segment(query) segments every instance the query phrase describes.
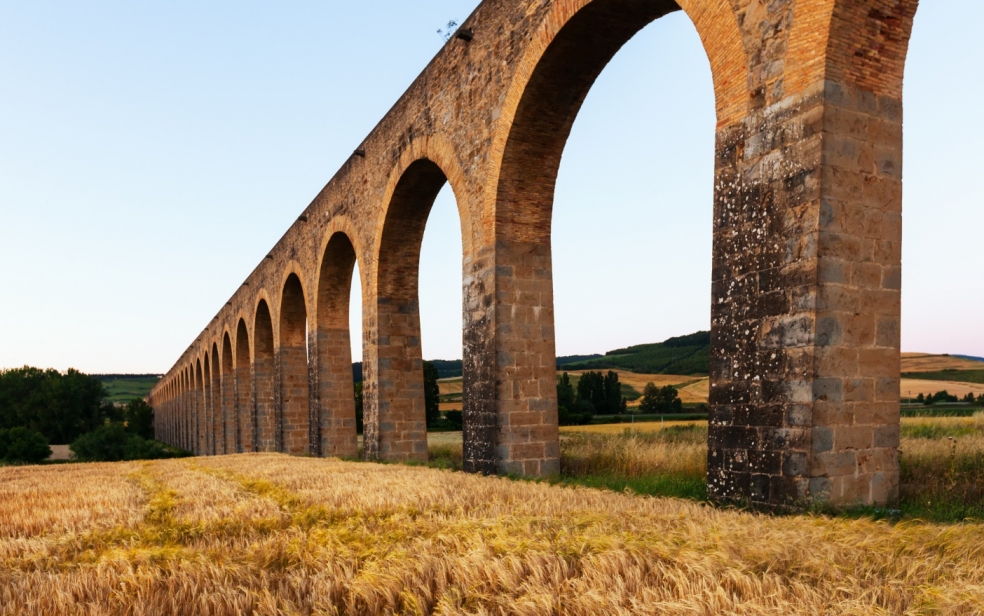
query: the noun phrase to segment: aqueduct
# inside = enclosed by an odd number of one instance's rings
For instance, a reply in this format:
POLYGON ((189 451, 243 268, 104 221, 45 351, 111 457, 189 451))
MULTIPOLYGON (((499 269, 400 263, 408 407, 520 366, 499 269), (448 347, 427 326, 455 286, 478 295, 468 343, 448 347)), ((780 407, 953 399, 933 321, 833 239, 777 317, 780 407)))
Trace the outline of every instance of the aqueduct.
POLYGON ((611 58, 638 30, 667 13, 683 9, 697 28, 713 72, 717 122, 713 243, 711 406, 707 476, 711 496, 780 505, 814 499, 838 505, 891 503, 898 495, 902 160, 902 83, 905 57, 917 0, 504 0, 484 0, 320 193, 151 393, 158 436, 201 455, 257 451, 333 456, 357 455, 348 309, 354 265, 358 261, 363 300, 365 457, 400 462, 427 458, 417 284, 419 248, 430 207, 443 184, 450 183, 459 207, 463 242, 464 465, 470 472, 545 475, 559 470, 550 224, 555 180, 568 134, 588 89, 611 58))

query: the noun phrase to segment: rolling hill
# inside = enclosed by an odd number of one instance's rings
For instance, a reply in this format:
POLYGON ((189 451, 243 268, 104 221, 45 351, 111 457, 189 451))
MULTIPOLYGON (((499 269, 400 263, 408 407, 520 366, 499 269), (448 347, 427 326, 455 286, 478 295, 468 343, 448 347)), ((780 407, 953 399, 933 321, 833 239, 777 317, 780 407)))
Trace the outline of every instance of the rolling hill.
POLYGON ((709 371, 710 332, 699 332, 689 335, 671 338, 661 343, 645 344, 610 351, 601 357, 567 364, 565 368, 571 370, 619 369, 634 372, 649 374, 707 375, 709 371))
POLYGON ((102 382, 108 394, 106 400, 115 404, 125 404, 136 398, 142 399, 146 397, 160 379, 160 375, 132 375, 128 374, 106 375, 97 375, 92 376, 102 382))
POLYGON ((933 355, 921 353, 903 353, 901 363, 902 378, 911 380, 984 384, 984 361, 972 357, 944 355, 933 355))

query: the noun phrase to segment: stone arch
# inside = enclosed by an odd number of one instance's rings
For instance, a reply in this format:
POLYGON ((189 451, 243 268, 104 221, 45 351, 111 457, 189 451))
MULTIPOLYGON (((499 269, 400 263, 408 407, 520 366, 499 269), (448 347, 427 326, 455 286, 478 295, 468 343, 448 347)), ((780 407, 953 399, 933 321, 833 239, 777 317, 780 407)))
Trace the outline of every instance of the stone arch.
POLYGON ((309 407, 310 395, 308 361, 308 312, 304 289, 299 276, 292 272, 287 275, 282 288, 280 310, 278 356, 279 396, 278 431, 280 435, 280 451, 297 455, 310 452, 310 429, 309 407))
POLYGON ((275 351, 273 321, 268 302, 265 298, 259 300, 254 313, 253 342, 253 371, 252 378, 255 394, 255 417, 254 436, 255 450, 262 452, 278 451, 278 443, 275 396, 275 379, 276 375, 274 355, 275 351))
POLYGON ((187 366, 182 366, 178 371, 177 375, 179 386, 178 407, 172 421, 172 444, 183 449, 187 449, 183 440, 184 436, 184 425, 187 408, 187 394, 188 390, 187 381, 187 366))
POLYGON ((504 102, 500 128, 492 145, 490 179, 496 183, 486 189, 492 201, 496 246, 496 347, 493 353, 497 374, 495 453, 466 448, 465 457, 484 472, 542 475, 559 472, 551 237, 554 191, 561 160, 572 126, 592 85, 617 52, 642 28, 682 6, 695 24, 712 67, 718 126, 735 123, 747 113, 749 104, 746 56, 735 12, 726 1, 684 2, 637 0, 562 0, 554 4, 525 53, 504 102))
MULTIPOLYGON (((682 8, 694 24, 709 59, 714 84, 716 112, 719 128, 740 122, 748 112, 750 104, 748 55, 734 8, 728 0, 690 0, 653 2, 646 0, 559 0, 553 4, 524 53, 503 101, 490 152, 484 220, 495 219, 503 196, 499 193, 504 181, 499 177, 510 162, 507 158, 507 147, 518 145, 517 134, 528 137, 526 144, 536 142, 523 107, 537 106, 549 114, 544 119, 560 132, 553 134, 542 128, 543 149, 554 151, 562 148, 578 110, 592 84, 617 51, 636 33, 657 18, 682 8), (536 101, 550 95, 550 88, 555 88, 553 109, 536 101)), ((548 159, 542 173, 552 182, 556 173, 556 161, 548 159)))
MULTIPOLYGON (((200 453, 198 375, 216 322, 227 322, 235 305, 252 305, 234 352, 237 372, 247 364, 239 339, 256 349, 249 406, 258 422, 274 421, 267 435, 250 434, 277 448, 278 373, 275 353, 283 336, 282 290, 294 258, 304 262, 297 275, 307 293, 309 373, 321 381, 320 328, 337 324, 331 289, 345 274, 330 269, 352 255, 325 256, 335 231, 345 231, 363 274, 367 455, 395 460, 421 459, 425 454, 419 411, 419 310, 416 304, 416 258, 429 200, 446 178, 455 190, 463 238, 465 470, 536 475, 557 471, 550 230, 553 186, 568 131, 593 80, 626 39, 659 15, 682 8, 694 24, 710 61, 716 105, 712 340, 708 483, 711 497, 781 505, 813 499, 839 504, 890 502, 897 430, 898 293, 901 186, 901 94, 905 49, 917 0, 677 0, 559 0, 499 2, 487 1, 467 23, 476 39, 448 44, 345 164, 182 359, 188 377, 187 446, 200 453), (844 431, 841 417, 869 422, 844 431), (326 229, 319 255, 313 241, 326 229)), ((311 390, 312 451, 325 452, 320 384, 311 390)))
POLYGON ((353 457, 357 455, 357 441, 354 399, 349 311, 353 275, 358 253, 349 233, 342 231, 335 231, 328 236, 321 254, 316 301, 315 363, 317 367, 316 416, 315 421, 317 454, 323 456, 353 457))
POLYGON ((206 453, 206 434, 204 417, 205 403, 205 396, 203 366, 201 357, 195 360, 195 377, 193 412, 192 444, 193 452, 197 455, 202 455, 206 453))
MULTIPOLYGON (((468 192, 465 188, 467 181, 463 168, 455 153, 456 149, 441 135, 427 135, 411 141, 402 152, 394 169, 390 174, 383 197, 383 207, 378 221, 374 228, 374 246, 379 247, 389 215, 389 209, 398 188, 408 171, 422 161, 428 161, 437 166, 444 175, 454 194, 459 217, 464 256, 467 261, 473 253, 474 247, 481 245, 482 225, 472 220, 473 214, 467 200, 468 192)), ((357 234, 349 233, 350 239, 357 238, 357 234)), ((357 249, 360 248, 357 242, 353 242, 357 249)), ((357 254, 362 255, 361 251, 357 250, 357 254)), ((378 262, 374 258, 373 265, 378 262)))
POLYGON ((236 330, 235 375, 235 419, 237 435, 237 443, 235 451, 239 453, 254 451, 254 439, 255 411, 252 392, 252 367, 249 331, 244 317, 240 316, 236 330))
POLYGON ((413 162, 391 180, 392 191, 388 191, 383 224, 378 229, 377 252, 374 260, 373 287, 375 294, 374 321, 368 324, 370 344, 363 364, 364 386, 364 445, 367 458, 390 460, 427 460, 426 428, 418 292, 419 258, 425 227, 433 202, 449 178, 436 162, 424 157, 413 162))
POLYGON ((213 376, 214 359, 214 355, 207 344, 204 351, 203 370, 204 400, 203 404, 202 427, 204 442, 205 444, 203 453, 207 455, 214 455, 215 451, 214 426, 214 417, 215 413, 214 404, 214 386, 216 381, 213 376))
POLYGON ((233 348, 230 334, 227 328, 223 333, 222 338, 220 382, 221 390, 221 414, 222 430, 224 438, 221 449, 222 453, 227 454, 237 452, 238 433, 235 418, 235 381, 233 348))
POLYGON ((211 373, 211 383, 209 403, 210 409, 210 423, 208 429, 210 441, 210 450, 213 456, 221 454, 224 440, 222 421, 221 401, 222 397, 221 386, 221 363, 218 342, 213 339, 210 349, 211 373))
POLYGON ((798 0, 794 10, 795 17, 789 37, 786 68, 785 93, 791 95, 802 93, 812 86, 821 89, 824 82, 850 86, 864 92, 901 101, 906 57, 918 0, 868 0, 860 2, 850 2, 843 0, 825 0, 814 2, 798 0))
POLYGON ((185 450, 191 451, 188 442, 188 433, 189 425, 191 386, 190 371, 190 367, 186 364, 181 371, 182 390, 181 405, 181 409, 177 427, 178 433, 178 445, 185 450))
POLYGON ((177 369, 175 376, 176 385, 175 400, 175 405, 169 418, 168 427, 169 437, 168 444, 178 447, 181 447, 179 440, 180 432, 181 419, 184 408, 184 397, 185 393, 184 376, 184 367, 177 369))

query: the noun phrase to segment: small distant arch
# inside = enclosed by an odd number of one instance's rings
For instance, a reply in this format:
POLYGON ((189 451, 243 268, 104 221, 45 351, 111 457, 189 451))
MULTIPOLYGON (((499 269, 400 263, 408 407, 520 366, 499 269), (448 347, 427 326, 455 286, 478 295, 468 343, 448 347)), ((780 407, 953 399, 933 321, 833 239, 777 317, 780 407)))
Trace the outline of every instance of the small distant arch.
POLYGON ((210 401, 212 420, 210 428, 210 437, 212 444, 212 452, 217 455, 224 452, 224 434, 222 404, 221 361, 217 342, 213 341, 212 348, 211 396, 210 401))
POLYGON ((249 331, 244 317, 240 318, 236 329, 235 380, 236 397, 235 406, 236 421, 238 433, 236 452, 255 451, 254 435, 255 411, 252 400, 251 353, 249 331))
POLYGON ((256 424, 254 428, 256 450, 266 452, 278 451, 278 443, 274 387, 275 373, 274 350, 274 336, 272 316, 266 299, 261 299, 256 307, 254 326, 253 376, 256 395, 256 424))
POLYGON ((330 237, 325 247, 320 266, 316 302, 316 320, 317 325, 315 347, 317 351, 317 416, 312 418, 315 423, 314 443, 317 455, 353 457, 357 454, 357 444, 355 412, 349 312, 354 272, 357 261, 356 248, 349 235, 342 231, 336 231, 330 237))
POLYGON ((286 278, 281 295, 278 354, 280 403, 278 410, 278 430, 280 438, 280 450, 292 454, 303 454, 311 451, 309 393, 307 308, 304 289, 299 276, 292 271, 286 278))

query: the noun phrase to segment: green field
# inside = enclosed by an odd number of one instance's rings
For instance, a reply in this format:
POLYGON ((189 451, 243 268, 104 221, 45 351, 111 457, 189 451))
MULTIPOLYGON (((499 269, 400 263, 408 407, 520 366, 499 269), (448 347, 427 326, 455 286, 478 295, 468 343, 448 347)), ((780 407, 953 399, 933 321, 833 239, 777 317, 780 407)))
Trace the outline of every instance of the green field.
POLYGON ((135 398, 143 399, 148 395, 160 379, 158 375, 91 375, 102 382, 108 394, 106 400, 113 403, 126 403, 135 398))
POLYGON ((698 332, 694 334, 669 339, 661 343, 637 345, 632 347, 610 351, 603 357, 564 365, 564 369, 573 370, 619 369, 644 374, 706 375, 709 371, 710 347, 710 332, 698 332))
POLYGON ((913 372, 903 373, 901 377, 906 378, 922 380, 962 382, 984 384, 984 370, 962 370, 948 369, 946 370, 927 372, 913 372))

